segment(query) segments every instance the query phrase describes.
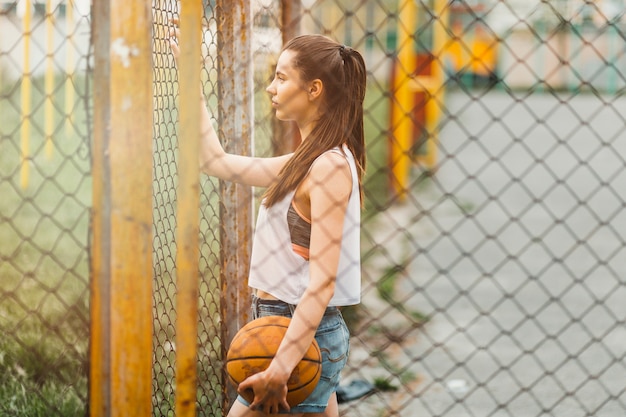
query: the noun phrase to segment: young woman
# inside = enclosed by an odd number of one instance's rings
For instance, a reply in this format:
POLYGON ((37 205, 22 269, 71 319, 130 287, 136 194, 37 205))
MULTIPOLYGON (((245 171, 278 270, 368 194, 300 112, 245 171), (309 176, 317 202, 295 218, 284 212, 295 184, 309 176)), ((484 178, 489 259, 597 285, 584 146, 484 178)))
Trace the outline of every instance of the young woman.
MULTIPOLYGON (((284 412, 305 416, 338 416, 336 392, 341 371, 348 359, 349 333, 338 307, 360 303, 360 235, 361 179, 365 165, 363 106, 366 84, 366 70, 362 56, 355 50, 318 35, 306 35, 295 38, 285 46, 278 60, 274 79, 267 89, 278 119, 296 121, 302 140, 294 153, 270 158, 247 157, 225 153, 213 128, 207 108, 202 99, 202 124, 201 167, 206 174, 249 185, 267 188, 259 210, 251 258, 249 284, 254 291, 252 316, 283 315, 292 318, 285 337, 268 369, 250 377, 240 384, 239 391, 253 389, 254 399, 250 405, 240 396, 231 409, 229 416, 262 416, 284 412), (288 378, 315 337, 322 351, 322 378, 311 396, 291 410, 286 400, 288 378)), ((176 57, 179 51, 175 39, 178 29, 173 29, 171 46, 176 57)))

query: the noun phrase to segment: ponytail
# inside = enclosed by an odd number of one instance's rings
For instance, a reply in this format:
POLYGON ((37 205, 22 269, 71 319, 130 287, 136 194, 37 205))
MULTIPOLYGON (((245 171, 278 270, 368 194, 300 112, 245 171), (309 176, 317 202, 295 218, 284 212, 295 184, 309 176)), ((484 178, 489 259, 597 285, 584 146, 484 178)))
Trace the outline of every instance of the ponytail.
POLYGON ((365 169, 366 158, 363 119, 363 105, 366 87, 366 71, 364 59, 359 52, 347 46, 339 44, 322 35, 305 35, 293 39, 283 49, 296 52, 293 64, 300 72, 301 78, 305 81, 320 79, 324 86, 324 101, 321 115, 309 137, 299 145, 293 156, 282 169, 276 182, 268 188, 265 194, 265 204, 268 208, 282 199, 289 192, 296 189, 307 174, 312 164, 322 153, 345 144, 354 156, 356 162, 360 194, 363 202, 362 179, 365 169))
POLYGON ((339 48, 344 65, 345 90, 346 88, 345 99, 346 121, 350 133, 347 139, 347 145, 354 155, 358 165, 359 171, 359 182, 361 178, 365 170, 366 157, 364 138, 363 111, 363 106, 366 90, 366 69, 364 60, 361 54, 357 51, 342 44, 339 48))

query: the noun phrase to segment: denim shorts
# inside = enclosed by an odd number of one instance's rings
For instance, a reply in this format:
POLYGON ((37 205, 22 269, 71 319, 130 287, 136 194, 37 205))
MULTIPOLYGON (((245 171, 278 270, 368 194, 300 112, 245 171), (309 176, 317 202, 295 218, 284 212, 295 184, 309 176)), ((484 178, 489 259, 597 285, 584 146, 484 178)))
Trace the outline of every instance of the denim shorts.
MULTIPOLYGON (((297 406, 291 408, 290 413, 321 413, 326 409, 330 396, 337 390, 341 372, 347 362, 349 350, 349 332, 341 313, 337 307, 328 307, 316 332, 315 337, 322 354, 322 374, 318 384, 310 396, 297 406)), ((274 315, 292 317, 296 306, 277 300, 267 300, 253 297, 252 310, 253 319, 261 317, 274 315)), ((238 400, 247 406, 251 405, 239 395, 238 400)))

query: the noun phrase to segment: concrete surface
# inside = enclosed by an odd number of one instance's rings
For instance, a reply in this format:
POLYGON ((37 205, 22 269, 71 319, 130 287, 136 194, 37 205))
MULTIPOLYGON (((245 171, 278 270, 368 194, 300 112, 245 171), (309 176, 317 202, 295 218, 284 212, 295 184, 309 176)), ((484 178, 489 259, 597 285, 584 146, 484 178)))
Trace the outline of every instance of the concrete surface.
POLYGON ((373 255, 364 261, 364 321, 352 343, 351 368, 344 378, 383 378, 398 387, 398 391, 381 393, 340 406, 343 416, 533 417, 538 416, 577 417, 622 417, 626 415, 626 133, 624 117, 626 99, 588 95, 513 94, 494 92, 474 100, 462 91, 448 95, 445 109, 449 113, 440 135, 439 169, 431 179, 417 182, 409 201, 390 208, 365 229, 364 246, 373 248, 373 255), (405 265, 397 278, 394 296, 400 307, 391 307, 380 299, 374 285, 393 264, 405 265), (422 327, 416 326, 412 311, 430 317, 422 327))

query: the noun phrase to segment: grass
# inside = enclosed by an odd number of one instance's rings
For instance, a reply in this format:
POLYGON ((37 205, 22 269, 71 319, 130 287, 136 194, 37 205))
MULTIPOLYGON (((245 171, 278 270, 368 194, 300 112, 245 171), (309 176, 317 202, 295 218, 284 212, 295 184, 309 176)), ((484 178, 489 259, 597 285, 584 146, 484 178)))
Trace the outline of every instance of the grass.
MULTIPOLYGON (((19 84, 6 85, 0 94, 0 220, 0 328, 3 334, 0 351, 0 415, 21 416, 74 416, 84 414, 87 398, 88 300, 88 232, 90 191, 89 155, 85 112, 80 99, 72 112, 72 122, 66 126, 64 103, 66 80, 57 77, 53 97, 54 122, 53 149, 51 155, 47 150, 43 129, 45 95, 41 79, 33 79, 31 126, 29 139, 29 177, 27 187, 22 187, 20 179, 20 132, 23 124, 19 84)), ((75 94, 81 95, 84 80, 75 79, 71 85, 75 94)))
POLYGON ((380 364, 381 368, 385 369, 390 374, 385 377, 382 376, 374 377, 373 382, 376 389, 383 392, 396 391, 398 390, 398 386, 391 381, 395 381, 402 385, 405 385, 417 380, 417 376, 411 371, 405 367, 401 367, 389 360, 389 359, 385 353, 381 351, 376 354, 380 364))
MULTIPOLYGON (((53 333, 39 325, 39 329, 29 329, 28 334, 25 330, 20 331, 20 343, 14 343, 12 339, 6 338, 0 346, 0 372, 3 376, 0 386, 0 415, 23 416, 27 417, 56 415, 63 416, 74 416, 83 414, 85 407, 85 394, 87 390, 86 369, 86 352, 71 348, 58 340, 58 334, 53 333)), ((65 329, 61 332, 67 336, 73 333, 70 329, 65 329)), ((81 331, 83 339, 87 337, 84 327, 81 331)))
POLYGON ((374 386, 375 386, 377 390, 385 392, 393 391, 397 391, 398 390, 398 386, 393 384, 386 378, 381 377, 377 377, 375 378, 374 379, 374 386))
POLYGON ((10 374, 3 374, 4 381, 0 387, 0 398, 2 398, 2 404, 0 407, 0 415, 16 417, 47 417, 51 415, 51 410, 56 410, 52 415, 71 416, 85 415, 85 410, 84 400, 76 395, 73 390, 65 389, 54 384, 48 382, 37 388, 40 394, 37 399, 33 397, 32 390, 25 382, 22 376, 10 374))
POLYGON ((398 281, 400 279, 406 274, 406 266, 409 261, 407 260, 402 263, 388 267, 376 284, 379 297, 397 310, 412 318, 415 323, 420 325, 425 323, 430 319, 429 316, 422 313, 416 310, 407 310, 405 303, 398 301, 395 293, 398 281))

